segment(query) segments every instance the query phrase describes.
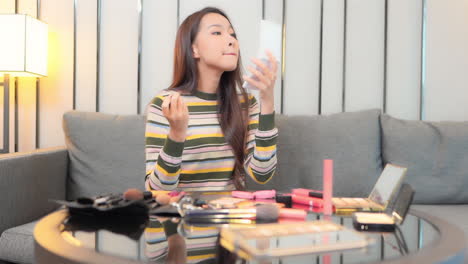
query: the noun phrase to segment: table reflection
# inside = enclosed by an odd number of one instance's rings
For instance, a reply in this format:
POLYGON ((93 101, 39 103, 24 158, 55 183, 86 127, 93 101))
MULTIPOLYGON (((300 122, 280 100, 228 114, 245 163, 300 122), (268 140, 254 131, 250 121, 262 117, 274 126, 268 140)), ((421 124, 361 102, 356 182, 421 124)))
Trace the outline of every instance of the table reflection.
POLYGON ((145 249, 145 255, 148 260, 152 262, 171 263, 216 263, 217 244, 219 231, 219 227, 201 227, 191 226, 184 223, 180 223, 180 219, 175 219, 151 217, 148 226, 144 231, 145 249))
MULTIPOLYGON (((153 263, 235 263, 244 261, 237 259, 236 255, 222 248, 217 241, 221 225, 206 225, 187 223, 176 218, 160 218, 151 216, 150 219, 141 219, 120 217, 103 219, 90 216, 81 216, 77 217, 69 217, 64 223, 63 233, 69 233, 83 246, 104 254, 118 256, 127 259, 153 263)), ((335 252, 328 257, 332 263, 339 263, 344 260, 348 263, 357 263, 372 262, 397 258, 415 252, 436 240, 439 234, 434 226, 420 218, 409 214, 403 225, 398 228, 395 233, 364 233, 373 237, 378 241, 374 245, 363 250, 357 250, 346 252, 335 252)), ((322 259, 323 255, 312 255, 294 256, 281 258, 281 263, 310 263, 310 259, 322 259)), ((348 228, 352 228, 351 218, 347 217, 332 216, 330 221, 343 225, 348 228)), ((306 221, 322 220, 322 215, 310 211, 306 221)), ((280 260, 271 260, 275 263, 280 260)))

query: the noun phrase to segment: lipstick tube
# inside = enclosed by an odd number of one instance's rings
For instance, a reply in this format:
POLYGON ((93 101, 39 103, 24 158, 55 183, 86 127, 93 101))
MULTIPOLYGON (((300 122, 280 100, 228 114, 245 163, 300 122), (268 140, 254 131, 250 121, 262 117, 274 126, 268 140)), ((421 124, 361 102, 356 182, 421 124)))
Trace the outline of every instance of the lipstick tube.
POLYGON ((292 190, 292 193, 300 196, 313 197, 319 198, 323 198, 323 192, 321 191, 309 189, 301 188, 297 188, 292 190))
POLYGON ((323 199, 314 197, 311 197, 301 196, 293 194, 292 197, 293 204, 294 203, 298 203, 320 208, 321 207, 323 207, 323 199))
POLYGON ((279 213, 279 218, 284 218, 301 220, 305 220, 307 215, 307 212, 303 210, 299 209, 289 208, 280 208, 279 213))

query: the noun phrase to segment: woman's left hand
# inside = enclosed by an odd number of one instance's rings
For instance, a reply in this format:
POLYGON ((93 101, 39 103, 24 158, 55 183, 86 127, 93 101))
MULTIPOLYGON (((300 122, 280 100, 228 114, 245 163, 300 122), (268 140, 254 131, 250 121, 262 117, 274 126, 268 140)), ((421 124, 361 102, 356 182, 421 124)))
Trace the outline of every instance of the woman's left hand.
POLYGON ((267 51, 267 55, 271 66, 271 69, 261 61, 255 58, 250 59, 257 65, 260 70, 258 70, 250 66, 246 67, 251 73, 259 79, 257 80, 252 78, 244 75, 242 78, 260 91, 261 111, 262 114, 271 114, 274 110, 274 87, 276 79, 277 65, 276 59, 270 51, 267 51))

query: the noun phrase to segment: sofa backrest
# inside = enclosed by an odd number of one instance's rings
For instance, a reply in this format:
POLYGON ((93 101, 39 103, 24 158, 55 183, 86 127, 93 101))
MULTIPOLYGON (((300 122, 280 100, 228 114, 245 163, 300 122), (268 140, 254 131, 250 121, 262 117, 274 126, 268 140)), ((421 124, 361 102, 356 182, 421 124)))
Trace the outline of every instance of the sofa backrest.
POLYGON ((451 122, 447 121, 441 122, 412 121, 397 119, 385 114, 381 118, 383 159, 385 163, 394 163, 408 168, 406 180, 415 190, 414 203, 468 203, 468 122, 451 122))
POLYGON ((263 187, 248 180, 248 186, 253 189, 262 188, 273 188, 286 191, 292 188, 303 188, 322 189, 322 168, 324 159, 332 159, 334 163, 334 179, 333 194, 337 196, 367 197, 375 183, 382 170, 381 151, 381 144, 379 120, 380 109, 355 112, 348 112, 329 115, 299 116, 276 115, 276 122, 279 132, 277 147, 278 163, 276 175, 263 187))
POLYGON ((67 185, 67 199, 74 199, 81 196, 91 196, 101 194, 122 192, 128 188, 136 188, 143 189, 145 172, 145 144, 144 133, 145 117, 141 115, 131 115, 125 116, 91 112, 70 111, 64 114, 63 124, 66 145, 68 149, 70 158, 69 175, 67 185))
MULTIPOLYGON (((411 184, 415 190, 415 203, 468 203, 468 122, 432 122, 399 120, 388 115, 380 115, 380 110, 359 111, 317 116, 298 116, 276 115, 276 123, 279 130, 278 145, 278 163, 276 175, 266 185, 260 185, 248 179, 247 185, 249 189, 275 189, 287 191, 291 188, 305 188, 322 189, 322 161, 327 158, 334 159, 334 196, 367 196, 371 190, 381 172, 383 164, 392 163, 407 167, 408 171, 405 181, 411 184)), ((109 114, 72 111, 65 114, 63 124, 70 161, 70 169, 67 187, 67 199, 74 199, 80 196, 88 196, 111 192, 119 192, 132 187, 143 189, 145 172, 144 135, 145 117, 141 115, 122 116, 109 114)))
MULTIPOLYGON (((367 196, 375 183, 382 169, 380 142, 379 110, 369 110, 353 113, 342 113, 326 116, 294 116, 276 115, 276 121, 279 129, 278 150, 278 171, 270 182, 265 185, 260 185, 248 180, 247 186, 251 189, 272 189, 284 190, 301 187, 322 189, 322 160, 326 158, 334 159, 335 172, 334 194, 348 196, 367 196)), ((70 169, 68 181, 67 199, 74 199, 80 196, 89 196, 111 192, 121 192, 128 188, 143 188, 145 171, 144 136, 145 117, 141 115, 120 116, 102 113, 71 111, 64 115, 63 125, 70 158, 70 169)))

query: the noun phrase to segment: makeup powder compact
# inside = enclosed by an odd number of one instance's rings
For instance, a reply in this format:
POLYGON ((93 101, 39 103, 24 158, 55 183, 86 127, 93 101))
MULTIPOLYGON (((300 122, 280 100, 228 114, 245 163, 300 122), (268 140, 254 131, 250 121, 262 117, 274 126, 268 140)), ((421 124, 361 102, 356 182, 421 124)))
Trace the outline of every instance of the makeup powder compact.
POLYGON ((353 213, 353 225, 356 230, 363 231, 390 232, 394 232, 396 225, 401 225, 403 222, 414 197, 414 191, 409 184, 405 183, 401 187, 396 198, 394 203, 391 209, 384 213, 370 212, 357 212, 353 213))

